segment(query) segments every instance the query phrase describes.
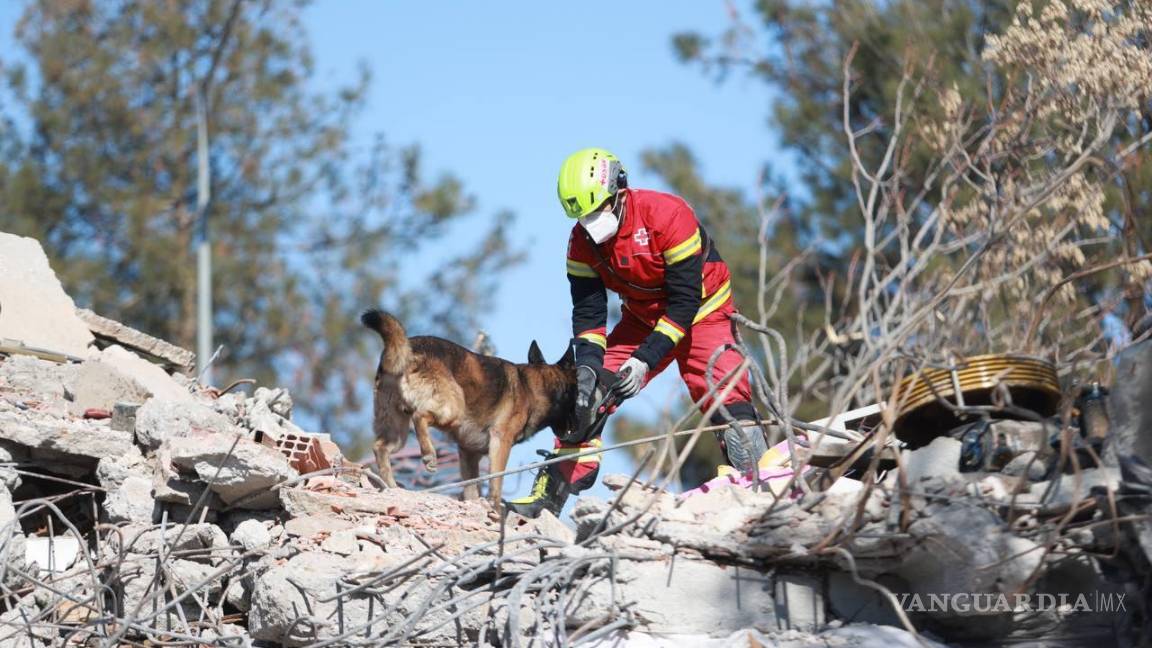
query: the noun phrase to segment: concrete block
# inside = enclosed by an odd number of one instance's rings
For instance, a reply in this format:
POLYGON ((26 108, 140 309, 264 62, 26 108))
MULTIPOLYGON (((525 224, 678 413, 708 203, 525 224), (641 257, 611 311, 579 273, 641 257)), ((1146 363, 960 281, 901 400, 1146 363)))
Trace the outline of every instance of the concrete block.
POLYGON ((777 628, 781 630, 789 630, 812 631, 823 626, 826 621, 824 589, 822 578, 810 574, 798 573, 777 573, 774 579, 774 593, 777 628))
POLYGON ((185 437, 197 432, 239 433, 240 429, 224 416, 214 411, 209 407, 200 403, 159 398, 152 398, 136 411, 134 431, 136 441, 146 449, 157 449, 165 439, 185 437))
POLYGON ((61 364, 28 356, 16 355, 0 360, 0 387, 13 392, 18 400, 33 403, 36 410, 45 414, 60 417, 66 416, 68 412, 68 402, 72 395, 68 389, 74 382, 74 374, 79 366, 68 364, 61 364))
POLYGON ((153 497, 153 483, 151 478, 134 475, 128 477, 117 487, 108 493, 104 503, 103 510, 106 521, 112 523, 119 523, 124 522, 146 524, 152 523, 156 518, 156 503, 153 497))
POLYGON ((113 345, 96 354, 89 354, 136 381, 155 398, 176 402, 191 402, 195 399, 186 388, 177 382, 162 368, 117 345, 113 345))
POLYGON ((109 363, 99 360, 89 360, 77 366, 71 377, 69 412, 75 416, 81 416, 87 409, 94 408, 112 411, 118 402, 143 402, 152 395, 141 383, 109 363))
POLYGON ((192 352, 137 330, 122 323, 99 315, 88 309, 77 309, 77 316, 84 321, 94 335, 100 338, 147 355, 162 361, 172 368, 181 371, 189 370, 194 364, 195 356, 192 352))
POLYGON ((0 337, 22 341, 27 345, 84 357, 94 339, 86 324, 77 316, 75 304, 63 288, 39 242, 34 239, 0 232, 0 337))
POLYGON ((299 475, 282 454, 273 449, 237 435, 208 432, 170 439, 166 443, 169 457, 174 465, 191 471, 227 504, 243 508, 261 509, 278 506, 278 496, 270 487, 299 475))
MULTIPOLYGON (((902 623, 891 601, 876 590, 860 585, 848 573, 837 571, 828 573, 827 592, 828 611, 834 617, 849 623, 864 623, 898 626, 902 623)), ((890 577, 881 577, 874 580, 896 593, 906 590, 906 584, 890 577)))
POLYGON ((33 460, 48 463, 58 460, 91 464, 92 468, 99 459, 139 455, 139 451, 134 445, 130 434, 111 430, 106 423, 80 420, 74 421, 37 416, 29 412, 0 411, 0 439, 35 450, 33 460))
POLYGON ((959 473, 958 468, 962 445, 960 441, 947 437, 936 437, 929 445, 905 453, 904 462, 906 468, 908 485, 913 486, 922 478, 946 476, 959 473))
POLYGON ((266 548, 271 544, 272 538, 265 524, 257 520, 248 519, 240 523, 233 532, 230 538, 231 543, 242 547, 247 552, 266 548))
MULTIPOLYGON (((673 634, 729 634, 748 627, 771 627, 777 624, 777 606, 772 582, 765 574, 750 569, 678 557, 671 561, 642 561, 621 560, 617 564, 616 604, 632 603, 631 610, 638 622, 637 630, 673 634)), ((566 622, 569 627, 577 627, 603 615, 612 601, 612 591, 609 583, 602 579, 591 586, 585 599, 587 604, 572 612, 566 622)))

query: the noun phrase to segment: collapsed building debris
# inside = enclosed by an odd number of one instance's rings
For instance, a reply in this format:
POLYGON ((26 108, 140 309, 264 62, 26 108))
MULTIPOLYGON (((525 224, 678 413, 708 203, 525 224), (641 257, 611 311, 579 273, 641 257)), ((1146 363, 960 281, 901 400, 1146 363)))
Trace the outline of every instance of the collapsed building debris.
POLYGON ((77 309, 77 316, 89 327, 90 331, 102 346, 120 345, 144 357, 150 361, 164 365, 166 369, 173 371, 188 371, 194 366, 195 356, 192 352, 146 334, 114 320, 103 317, 87 309, 77 309))
MULTIPOLYGON (((685 498, 635 476, 605 476, 614 499, 581 498, 572 512, 575 530, 546 513, 537 520, 495 514, 485 502, 381 486, 378 477, 343 458, 327 436, 311 434, 291 422, 292 400, 282 388, 222 393, 167 371, 124 346, 93 350, 75 329, 64 336, 27 337, 0 354, 0 646, 177 644, 236 646, 460 645, 719 646, 725 645, 936 646, 938 641, 990 646, 1043 638, 1048 646, 1148 642, 1152 491, 1145 395, 1152 386, 1152 345, 1145 341, 1123 353, 1117 365, 1128 377, 1105 398, 1112 426, 1101 458, 1090 443, 1079 453, 1066 442, 1075 429, 1049 419, 967 421, 957 430, 920 430, 925 440, 912 450, 890 444, 874 454, 859 452, 882 417, 879 405, 817 422, 802 456, 816 467, 781 490, 718 487, 685 498), (60 357, 17 351, 28 346, 64 352, 60 357), (1006 448, 1007 453, 971 455, 975 448, 1006 448), (818 476, 847 475, 824 485, 818 476)), ((23 308, 0 300, 0 334, 31 331, 23 308)), ((27 242, 0 234, 0 245, 39 257, 27 242)), ((20 292, 0 273, 0 299, 20 292)), ((0 262, 27 269, 35 264, 0 255, 0 262)), ((57 295, 57 317, 76 312, 57 295)))

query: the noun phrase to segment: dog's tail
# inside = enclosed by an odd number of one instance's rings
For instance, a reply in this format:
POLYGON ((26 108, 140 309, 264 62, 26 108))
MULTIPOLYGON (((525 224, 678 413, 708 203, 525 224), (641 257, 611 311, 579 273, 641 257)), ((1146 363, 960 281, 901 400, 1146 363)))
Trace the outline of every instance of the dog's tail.
POLYGON ((361 321, 364 326, 378 333, 384 342, 384 350, 381 356, 380 369, 386 373, 396 375, 402 374, 408 367, 412 358, 412 352, 408 338, 402 325, 396 318, 382 310, 373 308, 366 311, 361 315, 361 321))

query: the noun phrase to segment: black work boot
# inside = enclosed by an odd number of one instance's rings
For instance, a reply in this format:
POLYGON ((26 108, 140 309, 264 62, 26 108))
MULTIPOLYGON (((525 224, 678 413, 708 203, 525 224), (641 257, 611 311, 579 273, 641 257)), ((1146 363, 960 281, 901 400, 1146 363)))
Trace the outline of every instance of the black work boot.
POLYGON ((768 450, 768 446, 764 432, 760 425, 749 425, 751 421, 739 421, 734 423, 730 423, 720 436, 722 447, 730 464, 742 474, 750 474, 758 470, 758 462, 768 450))

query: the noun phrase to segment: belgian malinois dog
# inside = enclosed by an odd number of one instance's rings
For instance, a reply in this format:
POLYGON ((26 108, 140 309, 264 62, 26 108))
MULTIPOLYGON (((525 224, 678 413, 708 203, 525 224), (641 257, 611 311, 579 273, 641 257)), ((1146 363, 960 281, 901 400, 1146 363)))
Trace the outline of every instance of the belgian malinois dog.
MULTIPOLYGON (((567 433, 572 424, 577 376, 570 352, 555 364, 548 364, 535 341, 530 344, 528 364, 516 364, 497 357, 480 355, 446 339, 432 336, 408 337, 401 323, 394 317, 376 308, 361 315, 362 324, 380 335, 384 344, 376 372, 374 391, 374 452, 381 476, 390 486, 396 486, 389 456, 407 443, 410 426, 415 428, 425 466, 432 472, 436 467, 436 452, 427 429, 432 426, 453 437, 460 450, 460 472, 463 480, 479 477, 479 460, 487 453, 492 474, 505 471, 511 448, 547 426, 560 436, 567 433)), ((489 498, 495 508, 501 504, 502 477, 490 480, 489 498)), ((481 495, 478 483, 464 487, 463 499, 476 499, 481 495)))

